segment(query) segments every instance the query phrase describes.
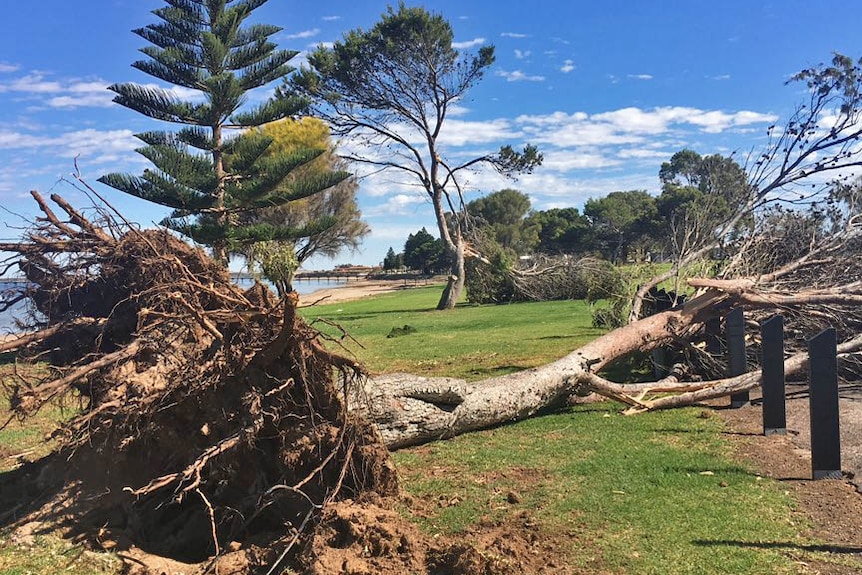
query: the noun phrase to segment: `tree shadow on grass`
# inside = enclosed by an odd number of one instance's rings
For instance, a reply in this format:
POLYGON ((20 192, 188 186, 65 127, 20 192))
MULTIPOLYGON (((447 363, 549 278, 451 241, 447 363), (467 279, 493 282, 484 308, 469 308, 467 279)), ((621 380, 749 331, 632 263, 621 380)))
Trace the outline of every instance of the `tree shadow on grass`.
POLYGON ((802 552, 820 552, 836 554, 862 554, 862 547, 841 545, 825 543, 826 544, 800 544, 796 543, 779 541, 775 542, 755 542, 735 540, 695 540, 691 543, 698 546, 709 547, 722 547, 726 546, 747 548, 764 549, 781 549, 794 550, 802 552))

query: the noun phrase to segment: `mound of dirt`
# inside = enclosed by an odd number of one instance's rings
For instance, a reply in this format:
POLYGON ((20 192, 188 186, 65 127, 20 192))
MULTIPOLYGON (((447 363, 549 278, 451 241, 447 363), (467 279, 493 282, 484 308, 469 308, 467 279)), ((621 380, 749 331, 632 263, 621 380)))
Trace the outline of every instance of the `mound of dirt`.
POLYGON ((329 506, 324 514, 323 521, 308 545, 302 572, 311 575, 373 575, 393 573, 410 573, 434 575, 482 575, 565 574, 571 571, 556 563, 563 552, 557 547, 558 543, 540 533, 527 513, 519 514, 502 523, 480 525, 456 537, 432 537, 422 532, 412 523, 396 512, 383 506, 393 502, 391 498, 387 501, 365 502, 341 501, 329 506))

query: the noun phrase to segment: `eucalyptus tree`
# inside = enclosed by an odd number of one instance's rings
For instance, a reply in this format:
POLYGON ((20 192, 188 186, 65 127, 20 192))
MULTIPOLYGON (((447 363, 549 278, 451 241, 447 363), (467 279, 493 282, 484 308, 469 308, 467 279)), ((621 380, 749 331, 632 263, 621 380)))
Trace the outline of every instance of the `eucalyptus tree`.
POLYGON ((343 172, 314 173, 311 177, 293 178, 289 185, 282 185, 288 175, 327 151, 323 148, 306 147, 287 154, 266 154, 272 138, 250 128, 295 115, 305 108, 306 102, 300 97, 280 91, 255 106, 243 106, 252 91, 286 76, 293 70, 288 63, 298 52, 280 49, 269 39, 281 29, 274 25, 244 23, 267 0, 167 0, 165 6, 152 11, 159 21, 132 31, 151 44, 140 50, 148 58, 134 62, 131 66, 172 86, 167 88, 131 83, 114 84, 108 88, 116 93, 114 102, 157 120, 183 125, 177 132, 150 131, 136 135, 145 145, 137 151, 155 165, 138 176, 114 173, 103 176, 99 181, 127 193, 175 210, 162 224, 212 248, 216 259, 226 266, 230 250, 258 241, 302 238, 328 224, 322 220, 305 227, 275 226, 268 223, 241 227, 236 225, 238 214, 306 198, 343 180, 349 175, 343 172), (186 100, 178 95, 192 93, 186 100))
POLYGON ((407 7, 400 3, 397 9, 391 7, 370 30, 355 29, 331 46, 321 46, 308 56, 309 66, 292 77, 292 87, 299 93, 312 99, 314 113, 328 121, 336 134, 352 136, 356 145, 349 159, 378 169, 399 172, 410 182, 419 185, 433 206, 439 234, 453 261, 447 284, 437 309, 451 309, 458 299, 464 284, 464 258, 468 250, 464 235, 464 202, 460 177, 466 171, 486 166, 506 175, 529 172, 541 163, 543 157, 534 146, 526 145, 520 152, 507 145, 496 152, 456 161, 447 160, 442 142, 447 119, 454 105, 463 100, 470 89, 477 84, 494 61, 494 46, 484 46, 474 54, 461 54, 453 45, 453 31, 448 21, 419 7, 407 7))

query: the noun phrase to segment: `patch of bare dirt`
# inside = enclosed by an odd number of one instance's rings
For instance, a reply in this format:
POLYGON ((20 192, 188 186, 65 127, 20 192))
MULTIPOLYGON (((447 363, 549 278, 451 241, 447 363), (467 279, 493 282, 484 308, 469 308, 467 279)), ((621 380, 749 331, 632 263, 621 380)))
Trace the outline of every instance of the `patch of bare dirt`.
POLYGON ((435 537, 424 533, 414 524, 395 511, 387 508, 385 499, 373 503, 344 501, 331 505, 324 514, 324 519, 303 556, 311 558, 302 571, 310 575, 373 575, 395 573, 410 573, 436 575, 474 575, 567 574, 572 573, 565 565, 565 550, 558 541, 542 532, 528 512, 517 513, 499 522, 484 522, 457 536, 449 537, 435 537))
POLYGON ((722 409, 718 411, 728 424, 737 454, 760 474, 782 482, 798 506, 798 511, 810 527, 804 535, 818 542, 812 545, 786 544, 786 551, 798 560, 805 573, 825 575, 858 575, 862 561, 862 496, 848 480, 812 480, 810 452, 804 445, 799 445, 799 431, 789 426, 787 435, 762 436, 762 408, 756 404, 737 409, 722 409), (828 561, 811 555, 814 551, 827 553, 828 561))

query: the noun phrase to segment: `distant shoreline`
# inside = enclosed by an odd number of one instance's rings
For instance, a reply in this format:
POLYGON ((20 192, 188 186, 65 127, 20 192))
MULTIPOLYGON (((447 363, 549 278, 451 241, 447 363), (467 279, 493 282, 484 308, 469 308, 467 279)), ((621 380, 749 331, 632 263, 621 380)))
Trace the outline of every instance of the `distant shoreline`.
POLYGON ((434 278, 415 282, 400 279, 394 280, 353 280, 330 287, 322 288, 306 294, 300 294, 300 306, 307 306, 318 304, 339 303, 392 292, 428 285, 436 283, 434 278))

